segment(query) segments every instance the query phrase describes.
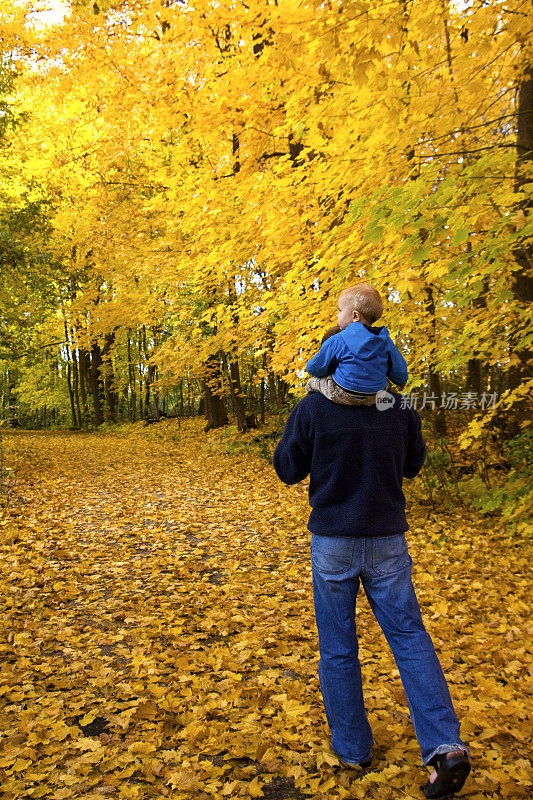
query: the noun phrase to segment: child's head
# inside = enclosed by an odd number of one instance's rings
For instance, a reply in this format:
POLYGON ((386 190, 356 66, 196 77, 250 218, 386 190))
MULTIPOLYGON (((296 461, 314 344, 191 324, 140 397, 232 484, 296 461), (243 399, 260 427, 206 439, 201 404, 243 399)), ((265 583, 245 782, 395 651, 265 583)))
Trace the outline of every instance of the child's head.
POLYGON ((343 329, 353 322, 358 321, 363 324, 370 325, 380 318, 383 312, 383 303, 380 294, 375 289, 365 282, 348 288, 341 293, 338 303, 339 309, 337 316, 337 321, 340 328, 343 329))

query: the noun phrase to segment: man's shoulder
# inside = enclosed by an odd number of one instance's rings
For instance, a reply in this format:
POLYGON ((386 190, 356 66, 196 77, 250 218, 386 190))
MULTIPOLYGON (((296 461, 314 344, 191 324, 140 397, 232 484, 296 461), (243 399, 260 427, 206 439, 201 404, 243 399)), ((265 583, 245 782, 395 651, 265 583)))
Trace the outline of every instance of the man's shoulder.
POLYGON ((351 405, 349 406, 333 402, 317 391, 303 397, 297 404, 294 409, 299 416, 314 419, 319 417, 332 421, 338 418, 357 419, 358 423, 363 424, 372 420, 373 424, 382 422, 386 427, 393 419, 405 421, 411 416, 418 416, 416 412, 401 394, 389 390, 381 392, 375 406, 351 405))
POLYGON ((316 424, 318 420, 327 418, 328 414, 336 414, 338 409, 346 409, 346 407, 332 402, 319 392, 315 392, 307 394, 299 400, 292 410, 291 415, 301 424, 307 421, 311 424, 316 424))
POLYGON ((329 402, 324 396, 317 392, 310 393, 312 394, 307 394, 296 403, 291 412, 291 414, 295 414, 301 417, 305 417, 312 416, 316 410, 322 403, 322 401, 329 402))

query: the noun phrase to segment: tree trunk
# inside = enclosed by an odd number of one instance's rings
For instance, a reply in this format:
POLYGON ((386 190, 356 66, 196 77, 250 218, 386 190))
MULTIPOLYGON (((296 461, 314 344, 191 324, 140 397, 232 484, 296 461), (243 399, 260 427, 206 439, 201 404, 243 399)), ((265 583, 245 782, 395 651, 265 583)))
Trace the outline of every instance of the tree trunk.
POLYGON ((129 410, 131 423, 136 421, 136 402, 135 379, 135 372, 131 354, 131 329, 128 329, 127 334, 127 344, 128 366, 129 392, 129 410))
POLYGON ((115 340, 115 331, 105 334, 104 345, 102 352, 103 368, 103 376, 108 418, 113 423, 117 422, 118 393, 116 390, 115 378, 112 359, 112 350, 115 340))
POLYGON ((222 356, 224 366, 228 374, 230 394, 232 405, 237 421, 238 432, 245 432, 247 428, 246 421, 246 413, 244 403, 242 399, 240 378, 238 362, 231 362, 229 366, 225 355, 222 356))
POLYGON ((74 381, 74 391, 76 404, 76 408, 79 427, 82 428, 82 416, 80 404, 79 381, 79 370, 78 363, 77 348, 73 348, 72 351, 73 375, 74 381))
POLYGON ((89 373, 90 367, 90 359, 88 351, 83 348, 78 348, 78 356, 80 383, 80 388, 81 402, 83 410, 83 422, 85 427, 89 426, 90 415, 87 397, 87 387, 90 383, 90 377, 89 373))
MULTIPOLYGON (((429 381, 431 394, 440 399, 442 395, 442 388, 439 374, 433 367, 434 352, 436 348, 436 312, 433 291, 433 287, 429 284, 425 287, 428 300, 427 307, 430 317, 432 329, 432 335, 430 338, 432 349, 429 360, 429 381)), ((440 408, 440 404, 437 400, 434 415, 434 427, 435 431, 438 436, 445 436, 447 432, 447 426, 444 408, 440 408)))
POLYGON ((143 393, 143 367, 142 344, 142 335, 139 331, 138 343, 139 361, 139 418, 144 420, 143 393))
POLYGON ((264 376, 261 380, 260 393, 260 419, 261 425, 265 425, 265 379, 264 376))
POLYGON ((467 372, 466 391, 474 392, 479 396, 482 392, 482 376, 481 361, 477 357, 472 359, 469 359, 467 367, 467 372))
MULTIPOLYGON (((483 388, 483 374, 482 363, 479 358, 475 357, 468 360, 467 371, 467 376, 466 391, 471 391, 481 395, 483 388)), ((489 291, 489 287, 488 282, 484 282, 483 293, 472 301, 473 308, 478 309, 487 307, 486 297, 489 291)), ((468 241, 468 251, 471 252, 471 243, 468 241)))
MULTIPOLYGON (((154 418, 159 420, 160 416, 159 401, 159 393, 153 389, 152 390, 153 399, 154 405, 154 418)), ((157 367, 152 364, 149 368, 149 376, 150 388, 153 384, 157 379, 157 367)))
MULTIPOLYGON (((265 406, 266 384, 264 375, 261 380, 260 395, 260 416, 261 424, 264 425, 265 423, 265 406)), ((263 353, 263 361, 262 363, 263 369, 266 369, 267 363, 266 353, 263 353)))
MULTIPOLYGON (((517 157, 515 172, 515 192, 519 190, 532 179, 528 176, 533 160, 533 68, 529 67, 525 74, 519 90, 518 106, 517 157)), ((524 304, 533 302, 533 278, 531 274, 531 264, 533 257, 533 242, 529 238, 528 243, 514 250, 514 257, 517 265, 514 274, 513 294, 516 300, 520 303, 524 304)), ((529 376, 532 352, 530 347, 521 347, 516 345, 511 333, 511 350, 515 352, 519 359, 519 363, 511 368, 509 375, 509 389, 515 389, 529 376)), ((530 192, 528 197, 520 204, 518 210, 522 210, 527 215, 531 210, 533 203, 530 192)))
MULTIPOLYGON (((70 400, 72 419, 72 426, 75 430, 79 427, 76 413, 75 402, 75 398, 74 391, 72 383, 72 368, 70 358, 67 363, 67 380, 70 400)), ((67 346, 67 352, 70 350, 67 346)))
POLYGON ((204 374, 202 380, 202 389, 204 393, 205 409, 205 413, 207 420, 205 431, 221 427, 227 424, 228 420, 222 390, 222 374, 218 355, 210 355, 206 361, 204 367, 204 374))
POLYGON ((277 387, 278 405, 281 409, 285 401, 289 386, 280 376, 277 376, 277 387))
POLYGON ((93 421, 96 428, 104 422, 103 405, 104 388, 102 376, 102 370, 103 366, 101 350, 99 344, 95 342, 92 346, 91 353, 91 367, 90 371, 91 389, 93 400, 93 421))
POLYGON ((72 373, 71 352, 69 336, 66 318, 64 318, 65 345, 67 356, 67 381, 70 401, 72 418, 72 427, 76 430, 79 426, 76 414, 74 390, 72 380, 72 373))
MULTIPOLYGON (((145 379, 145 407, 146 417, 149 417, 150 401, 150 396, 151 386, 154 380, 156 373, 156 365, 148 363, 150 356, 148 352, 146 332, 146 326, 143 324, 142 331, 142 341, 144 354, 147 365, 147 371, 145 379)), ((159 420, 159 409, 158 396, 154 393, 154 418, 159 420)))

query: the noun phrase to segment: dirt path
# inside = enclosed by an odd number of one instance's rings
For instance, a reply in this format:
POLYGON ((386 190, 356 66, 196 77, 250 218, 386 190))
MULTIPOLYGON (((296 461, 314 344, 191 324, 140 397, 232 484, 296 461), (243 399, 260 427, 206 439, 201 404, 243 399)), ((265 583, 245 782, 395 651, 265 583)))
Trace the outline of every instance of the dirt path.
MULTIPOLYGON (((312 605, 305 488, 280 486, 269 464, 253 457, 223 455, 207 447, 197 428, 182 428, 174 441, 155 442, 131 437, 16 432, 5 437, 9 462, 16 468, 9 505, 1 523, 2 626, 0 696, 0 779, 5 800, 31 797, 48 799, 257 797, 374 798, 420 797, 420 759, 397 671, 363 596, 358 611, 365 693, 376 744, 373 770, 362 778, 340 767, 330 750, 317 681, 317 642, 312 605)), ((463 794, 470 798, 531 797, 526 784, 529 734, 525 704, 527 584, 528 556, 521 542, 506 539, 501 531, 454 515, 435 515, 413 506, 410 544, 416 566, 415 580, 423 612, 439 652, 477 769, 463 794)))

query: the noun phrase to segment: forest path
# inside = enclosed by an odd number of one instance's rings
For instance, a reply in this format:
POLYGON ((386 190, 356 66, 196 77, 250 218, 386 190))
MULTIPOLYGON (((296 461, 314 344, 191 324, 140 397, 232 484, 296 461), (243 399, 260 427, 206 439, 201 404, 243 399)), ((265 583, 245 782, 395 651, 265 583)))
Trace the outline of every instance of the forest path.
MULTIPOLYGON (((152 441, 136 436, 27 432, 10 433, 3 438, 9 464, 15 468, 9 504, 1 521, 2 638, 0 692, 0 776, 5 800, 37 796, 48 799, 257 797, 374 798, 421 797, 419 753, 395 665, 363 594, 357 609, 366 700, 375 737, 373 770, 361 779, 341 767, 330 750, 317 679, 318 644, 313 617, 306 488, 281 486, 269 463, 250 455, 226 455, 209 447, 195 423, 177 429, 174 440, 152 441)), ((412 503, 409 542, 415 563, 414 578, 424 617, 442 661, 476 768, 462 795, 470 798, 531 797, 527 787, 529 736, 525 703, 527 668, 528 555, 524 543, 465 514, 429 511, 412 503)))

